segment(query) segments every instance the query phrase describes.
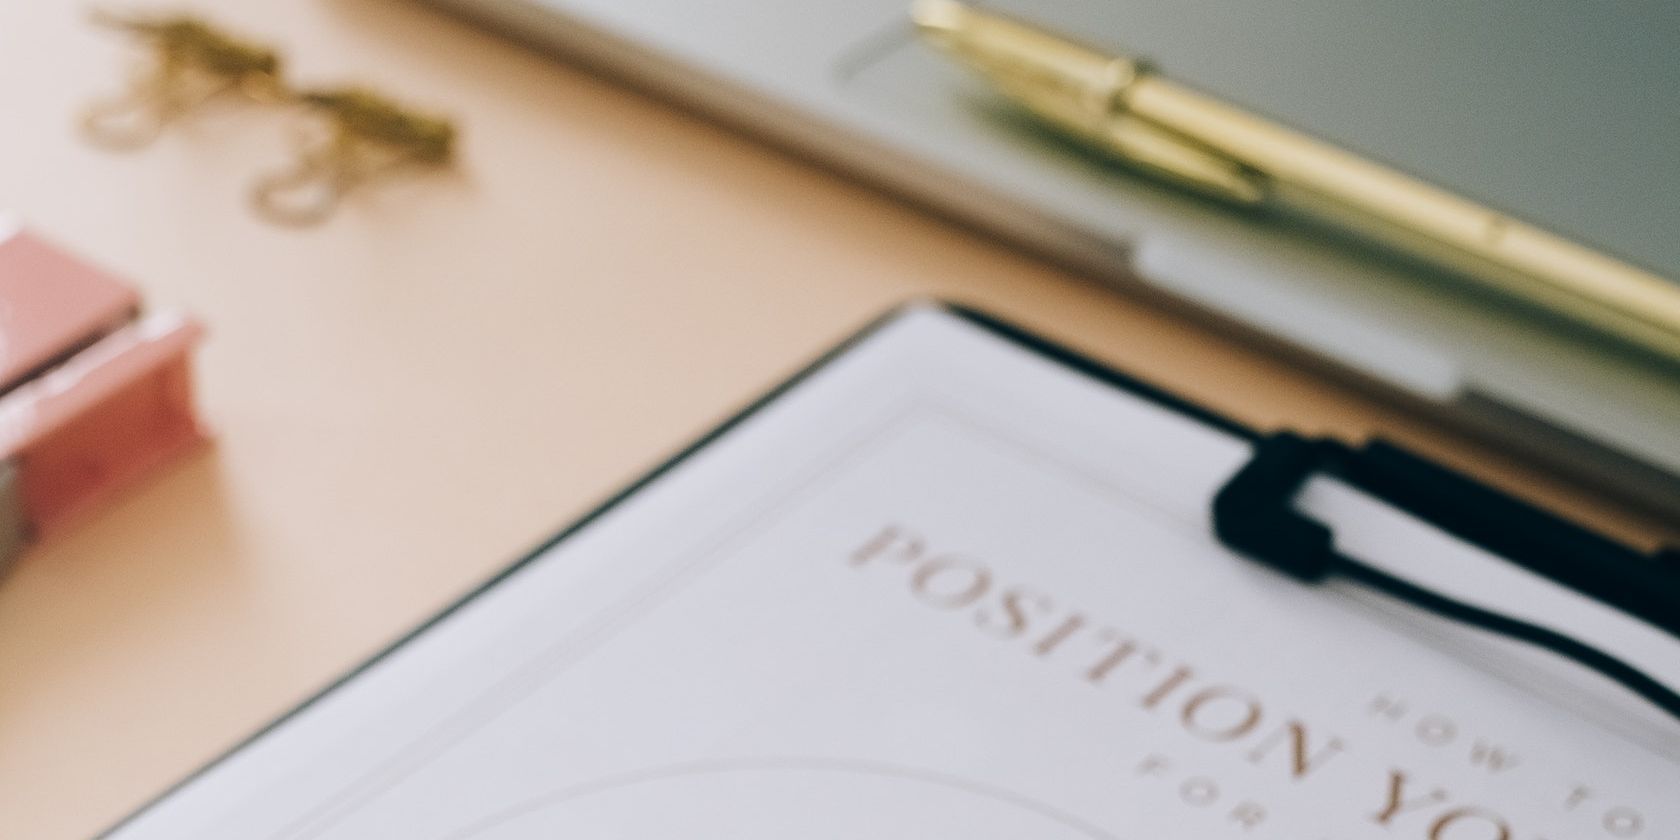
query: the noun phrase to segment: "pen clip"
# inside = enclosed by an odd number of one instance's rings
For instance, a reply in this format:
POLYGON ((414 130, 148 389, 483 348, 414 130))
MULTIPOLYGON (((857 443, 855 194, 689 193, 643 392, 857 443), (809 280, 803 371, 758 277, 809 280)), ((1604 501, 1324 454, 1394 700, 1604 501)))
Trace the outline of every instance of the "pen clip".
POLYGON ((1118 110, 1104 130, 1111 142, 1106 148, 1129 165, 1193 191, 1241 206, 1259 205, 1266 197, 1265 174, 1194 140, 1118 110))
POLYGON ((1099 50, 1049 35, 1033 26, 1004 15, 981 12, 955 0, 918 0, 911 11, 920 33, 932 45, 971 69, 1016 103, 1064 131, 1091 139, 1094 145, 1121 162, 1211 197, 1240 205, 1254 205, 1264 200, 1266 183, 1261 173, 1198 139, 1148 121, 1130 112, 1128 97, 1142 82, 1155 80, 1148 60, 1106 54, 1099 50))

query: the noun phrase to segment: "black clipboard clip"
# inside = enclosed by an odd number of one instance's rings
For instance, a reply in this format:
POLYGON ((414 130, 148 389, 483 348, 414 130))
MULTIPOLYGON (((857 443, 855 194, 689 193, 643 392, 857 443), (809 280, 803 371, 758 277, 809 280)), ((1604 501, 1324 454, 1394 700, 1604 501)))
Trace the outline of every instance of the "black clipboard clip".
POLYGON ((1219 540, 1230 549, 1310 584, 1341 576, 1443 617, 1538 646, 1601 673, 1680 719, 1680 693, 1615 657, 1554 630, 1478 607, 1408 582, 1337 551, 1330 527, 1301 513, 1293 503, 1305 480, 1318 473, 1330 474, 1464 540, 1680 638, 1680 552, 1671 547, 1647 555, 1560 518, 1386 442, 1374 440, 1356 449, 1336 441, 1281 432, 1256 439, 1253 458, 1224 485, 1213 501, 1213 528, 1219 540))

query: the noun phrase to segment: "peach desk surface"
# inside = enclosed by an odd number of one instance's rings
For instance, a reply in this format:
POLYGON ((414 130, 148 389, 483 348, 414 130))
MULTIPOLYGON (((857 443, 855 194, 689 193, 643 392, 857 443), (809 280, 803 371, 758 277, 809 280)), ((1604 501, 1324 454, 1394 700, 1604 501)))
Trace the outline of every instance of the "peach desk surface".
POLYGON ((1248 421, 1358 437, 1375 429, 1635 539, 1654 540, 1661 526, 1609 507, 1176 316, 1113 295, 694 118, 399 0, 292 0, 259 4, 226 1, 207 9, 229 26, 284 44, 296 75, 318 81, 363 80, 452 111, 465 127, 462 173, 367 194, 320 230, 283 231, 254 220, 242 203, 248 180, 287 159, 287 116, 227 109, 190 121, 140 153, 110 154, 82 143, 73 125, 79 104, 115 87, 128 54, 119 40, 86 25, 79 3, 6 3, 0 13, 0 203, 54 239, 138 281, 150 301, 189 307, 211 327, 201 366, 201 399, 219 442, 32 555, 0 587, 0 839, 84 838, 344 670, 885 308, 914 296, 949 295, 979 304, 1248 421))

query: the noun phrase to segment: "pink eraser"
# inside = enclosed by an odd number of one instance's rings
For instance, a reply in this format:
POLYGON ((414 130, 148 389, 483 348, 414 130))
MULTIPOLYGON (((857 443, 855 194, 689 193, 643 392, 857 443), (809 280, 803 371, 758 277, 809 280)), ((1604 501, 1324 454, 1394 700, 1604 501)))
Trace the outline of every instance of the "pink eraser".
POLYGON ((134 318, 140 301, 136 292, 126 284, 0 219, 0 394, 96 341, 134 318))
POLYGON ((203 332, 199 325, 182 315, 166 313, 149 315, 106 336, 58 366, 0 396, 0 459, 13 462, 22 517, 29 539, 47 535, 204 439, 204 433, 194 413, 190 373, 191 351, 203 332))

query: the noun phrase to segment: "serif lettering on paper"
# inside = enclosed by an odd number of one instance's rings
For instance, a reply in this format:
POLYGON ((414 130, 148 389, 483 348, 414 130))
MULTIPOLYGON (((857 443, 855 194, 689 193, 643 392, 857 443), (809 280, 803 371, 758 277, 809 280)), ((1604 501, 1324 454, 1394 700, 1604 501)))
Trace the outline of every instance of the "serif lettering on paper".
MULTIPOLYGON (((1390 836, 1406 840, 1568 840, 1587 837, 1631 838, 1649 836, 1640 813, 1619 805, 1600 822, 1581 819, 1582 787, 1560 792, 1558 820, 1539 826, 1521 826, 1494 808, 1465 800, 1393 763, 1349 762, 1346 757, 1356 747, 1350 737, 1282 710, 1255 691, 1220 679, 1192 663, 1176 659, 1159 646, 1027 582, 1005 578, 995 565, 968 553, 945 550, 912 527, 894 523, 864 537, 845 559, 853 569, 896 582, 916 603, 971 624, 979 638, 1013 645, 1058 673, 1115 694, 1187 738, 1228 748, 1233 757, 1304 791, 1318 779, 1341 773, 1368 773, 1368 798, 1342 803, 1316 803, 1333 821, 1322 840, 1333 840, 1338 829, 1359 837, 1390 836), (1571 835, 1557 826, 1572 817, 1571 835)), ((1132 770, 1138 778, 1158 783, 1162 794, 1186 807, 1207 812, 1241 836, 1264 837, 1271 803, 1227 789, 1229 782, 1184 766, 1171 755, 1142 755, 1132 770)), ((1420 738, 1441 739, 1441 719, 1431 718, 1420 724, 1420 738)), ((1488 746, 1473 750, 1473 764, 1492 765, 1488 746)), ((1394 714, 1395 700, 1382 696, 1372 708, 1394 714)), ((1515 763, 1502 753, 1495 771, 1515 763)))

